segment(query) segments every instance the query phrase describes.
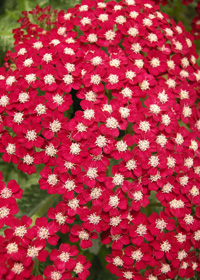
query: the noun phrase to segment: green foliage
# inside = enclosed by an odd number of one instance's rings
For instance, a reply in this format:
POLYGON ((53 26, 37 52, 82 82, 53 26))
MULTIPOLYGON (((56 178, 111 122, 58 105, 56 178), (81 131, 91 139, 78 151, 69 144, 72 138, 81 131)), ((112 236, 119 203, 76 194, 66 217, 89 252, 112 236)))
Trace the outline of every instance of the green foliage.
POLYGON ((82 2, 79 0, 1 0, 0 3, 0 39, 1 37, 0 44, 0 65, 4 64, 3 63, 4 57, 7 50, 12 50, 14 41, 13 37, 12 30, 19 27, 20 26, 18 22, 16 21, 20 18, 22 10, 23 11, 28 11, 32 10, 35 6, 39 4, 42 8, 43 7, 50 5, 55 9, 59 10, 64 9, 66 10, 71 7, 82 2))
POLYGON ((32 184, 34 185, 29 185, 29 187, 25 189, 22 199, 19 200, 18 203, 19 210, 18 217, 21 217, 22 215, 26 215, 31 217, 37 210, 48 196, 48 195, 46 192, 46 191, 40 189, 38 184, 32 184))

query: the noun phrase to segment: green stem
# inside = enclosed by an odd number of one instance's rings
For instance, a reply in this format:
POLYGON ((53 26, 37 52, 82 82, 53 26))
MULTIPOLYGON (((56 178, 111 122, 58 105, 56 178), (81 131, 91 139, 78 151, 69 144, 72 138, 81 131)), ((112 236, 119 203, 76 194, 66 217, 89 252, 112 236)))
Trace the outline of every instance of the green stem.
POLYGON ((32 221, 32 226, 34 225, 37 218, 40 217, 44 216, 48 210, 49 208, 58 197, 58 194, 53 194, 55 195, 51 195, 47 197, 36 211, 31 217, 32 221))

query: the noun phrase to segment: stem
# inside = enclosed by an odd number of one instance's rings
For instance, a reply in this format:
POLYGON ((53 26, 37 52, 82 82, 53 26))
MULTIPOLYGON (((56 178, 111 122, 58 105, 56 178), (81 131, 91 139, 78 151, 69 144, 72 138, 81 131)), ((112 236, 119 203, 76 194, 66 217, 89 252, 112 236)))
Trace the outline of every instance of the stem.
POLYGON ((58 197, 58 194, 56 194, 48 196, 36 211, 31 217, 32 221, 32 226, 34 225, 37 218, 40 217, 44 216, 44 215, 47 211, 49 208, 58 197))

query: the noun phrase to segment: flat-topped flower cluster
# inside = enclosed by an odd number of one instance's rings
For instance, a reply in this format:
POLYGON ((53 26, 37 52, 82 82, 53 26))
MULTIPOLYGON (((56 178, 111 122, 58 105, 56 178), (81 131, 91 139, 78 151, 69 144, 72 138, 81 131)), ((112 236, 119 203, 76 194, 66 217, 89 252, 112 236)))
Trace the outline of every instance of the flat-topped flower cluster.
POLYGON ((22 191, 17 183, 12 180, 6 186, 0 177, 0 227, 7 226, 4 236, 0 238, 0 278, 5 280, 38 279, 58 280, 63 279, 86 279, 90 265, 85 256, 80 255, 76 246, 63 243, 49 254, 45 249, 47 242, 55 247, 59 239, 57 232, 68 234, 70 242, 79 242, 81 248, 85 249, 92 246, 92 241, 100 237, 102 244, 112 247, 112 252, 106 257, 108 269, 121 280, 146 280, 173 279, 177 276, 191 278, 200 270, 198 250, 200 245, 200 162, 199 154, 200 122, 199 98, 200 94, 200 69, 196 62, 197 56, 193 42, 193 36, 186 32, 182 24, 177 24, 160 11, 153 1, 145 0, 127 0, 117 3, 113 1, 105 3, 101 0, 83 0, 81 5, 77 5, 67 11, 53 12, 54 22, 51 18, 52 13, 49 7, 44 10, 38 7, 30 13, 40 22, 45 22, 46 30, 30 22, 26 12, 21 20, 21 28, 15 30, 15 50, 7 54, 5 67, 0 68, 0 152, 4 161, 16 164, 18 169, 29 174, 36 172, 36 166, 42 164, 46 165, 40 173, 39 187, 51 194, 59 194, 63 199, 53 208, 48 208, 47 217, 37 218, 34 224, 27 215, 19 219, 14 216, 18 211, 16 200, 21 198, 22 191), (34 276, 32 270, 36 261, 45 262, 48 255, 53 264, 45 267, 44 275, 34 276), (154 193, 162 211, 152 212, 149 199, 154 193), (81 110, 76 110, 75 103, 79 99, 81 110), (78 216, 81 223, 75 222, 78 216))

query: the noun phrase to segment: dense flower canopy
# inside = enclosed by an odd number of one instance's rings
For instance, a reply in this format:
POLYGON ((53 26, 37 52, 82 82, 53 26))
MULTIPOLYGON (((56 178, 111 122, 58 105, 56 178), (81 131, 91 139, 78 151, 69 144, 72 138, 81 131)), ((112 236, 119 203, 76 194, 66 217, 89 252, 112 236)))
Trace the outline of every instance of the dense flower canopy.
MULTIPOLYGON (((102 243, 112 247, 112 252, 106 258, 108 263, 107 268, 121 280, 133 279, 140 280, 174 279, 175 276, 190 278, 200 269, 199 257, 197 251, 200 245, 200 168, 199 149, 200 127, 199 93, 200 70, 196 63, 197 56, 192 35, 185 31, 181 23, 177 24, 162 13, 154 2, 147 0, 127 0, 117 3, 113 1, 105 3, 101 0, 83 0, 81 5, 77 5, 67 11, 52 12, 49 7, 43 10, 39 6, 30 13, 38 17, 38 21, 45 22, 47 28, 44 29, 30 22, 26 12, 20 20, 22 28, 15 30, 15 51, 7 53, 5 68, 0 68, 0 152, 4 161, 16 164, 18 169, 29 174, 36 173, 36 165, 45 165, 40 175, 39 186, 50 194, 59 194, 63 198, 54 208, 50 208, 46 217, 37 218, 33 226, 31 219, 25 216, 18 220, 14 215, 18 212, 16 199, 21 197, 22 191, 15 181, 10 181, 6 187, 0 177, 0 226, 7 225, 5 236, 0 238, 0 274, 2 279, 43 279, 43 276, 35 276, 31 274, 35 260, 45 261, 48 254, 46 244, 56 245, 59 238, 56 232, 69 233, 70 242, 80 242, 80 246, 84 249, 92 246, 94 240, 100 236, 102 243), (151 211, 149 199, 154 193, 163 210, 157 213, 151 211), (52 13, 56 16, 54 22, 50 22, 52 13), (81 222, 77 224, 73 223, 78 216, 81 222)), ((76 246, 62 243, 59 248, 52 250, 49 257, 53 264, 45 267, 44 275, 48 280, 71 279, 87 279, 90 263, 78 251, 76 246)))

